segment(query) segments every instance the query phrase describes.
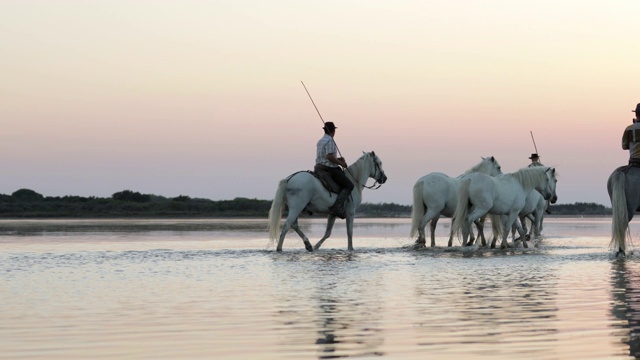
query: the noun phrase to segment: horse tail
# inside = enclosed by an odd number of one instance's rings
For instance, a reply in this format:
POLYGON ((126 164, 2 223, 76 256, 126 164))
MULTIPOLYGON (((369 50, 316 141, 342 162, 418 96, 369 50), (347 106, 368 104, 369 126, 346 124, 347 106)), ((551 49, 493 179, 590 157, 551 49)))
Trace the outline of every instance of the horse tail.
POLYGON ((268 226, 269 232, 270 243, 273 243, 279 239, 280 233, 281 228, 280 227, 281 220, 284 207, 286 188, 289 179, 282 179, 279 183, 275 196, 272 202, 269 214, 268 226))
POLYGON ((422 181, 417 181, 413 188, 413 203, 411 215, 412 221, 410 236, 411 239, 416 235, 421 220, 425 214, 425 208, 423 198, 423 185, 422 181))
POLYGON ((627 203, 625 195, 625 173, 622 171, 616 171, 611 176, 611 182, 612 192, 611 196, 612 208, 612 238, 610 244, 610 246, 617 250, 625 251, 626 239, 626 234, 628 230, 628 216, 627 203))
POLYGON ((458 200, 457 204, 456 209, 453 216, 453 220, 451 233, 460 233, 461 229, 463 229, 468 214, 469 204, 469 188, 471 181, 470 179, 465 179, 460 182, 458 189, 458 200))

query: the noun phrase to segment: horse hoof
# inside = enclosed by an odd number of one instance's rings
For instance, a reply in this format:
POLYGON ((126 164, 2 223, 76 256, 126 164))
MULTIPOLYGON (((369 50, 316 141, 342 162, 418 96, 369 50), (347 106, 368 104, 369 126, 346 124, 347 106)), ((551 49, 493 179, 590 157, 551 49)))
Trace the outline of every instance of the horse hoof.
POLYGON ((310 252, 313 252, 314 249, 312 245, 308 242, 308 241, 304 243, 305 245, 306 250, 310 252))
POLYGON ((625 255, 625 251, 621 249, 620 248, 616 254, 616 258, 620 257, 620 255, 623 257, 627 256, 625 255))

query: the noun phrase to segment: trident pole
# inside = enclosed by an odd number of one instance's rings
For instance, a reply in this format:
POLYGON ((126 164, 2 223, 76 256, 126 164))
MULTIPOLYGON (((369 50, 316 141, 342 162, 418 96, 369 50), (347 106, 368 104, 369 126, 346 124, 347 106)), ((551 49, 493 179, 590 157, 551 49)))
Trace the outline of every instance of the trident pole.
POLYGON ((538 153, 538 152, 534 137, 532 131, 530 130, 531 137, 534 145, 534 148, 537 155, 538 153))
MULTIPOLYGON (((321 120, 324 125, 325 122, 320 113, 315 103, 305 85, 303 81, 301 81, 302 84, 311 101, 321 120)), ((337 145, 337 144, 334 139, 332 139, 333 141, 339 156, 342 157, 340 150, 337 145)))
POLYGON ((305 85, 301 80, 301 82, 302 84, 312 103, 320 118, 324 125, 325 122, 320 113, 315 103, 305 85))

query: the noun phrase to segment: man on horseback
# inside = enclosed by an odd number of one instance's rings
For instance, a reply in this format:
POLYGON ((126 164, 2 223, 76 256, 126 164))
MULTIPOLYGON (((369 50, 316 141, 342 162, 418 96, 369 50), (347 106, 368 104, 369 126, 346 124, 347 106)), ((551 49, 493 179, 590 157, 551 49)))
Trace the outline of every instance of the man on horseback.
POLYGON ((544 166, 540 161, 539 155, 536 153, 532 154, 531 155, 529 158, 532 162, 528 166, 529 168, 534 167, 540 166, 544 166))
MULTIPOLYGON (((533 153, 529 158, 532 162, 528 166, 528 168, 544 166, 540 161, 540 157, 537 153, 533 153)), ((551 212, 549 209, 549 200, 546 201, 545 212, 547 214, 551 214, 551 212)))
POLYGON ((640 102, 634 111, 636 116, 633 120, 633 123, 625 128, 622 139, 622 150, 629 150, 630 154, 629 163, 630 166, 636 166, 640 167, 640 121, 637 119, 640 118, 640 102))
POLYGON ((337 146, 334 140, 335 132, 337 128, 333 122, 326 122, 323 127, 325 134, 317 143, 316 164, 314 169, 316 172, 325 171, 331 174, 331 179, 337 183, 342 188, 334 204, 329 209, 333 214, 343 219, 346 217, 344 203, 350 195, 354 187, 353 183, 349 180, 340 167, 347 168, 347 164, 344 158, 336 156, 338 153, 337 146))

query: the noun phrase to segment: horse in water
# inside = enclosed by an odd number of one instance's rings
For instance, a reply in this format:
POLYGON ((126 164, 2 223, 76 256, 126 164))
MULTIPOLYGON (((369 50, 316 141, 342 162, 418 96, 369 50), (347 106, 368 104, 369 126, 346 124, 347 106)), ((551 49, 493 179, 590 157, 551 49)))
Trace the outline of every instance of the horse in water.
MULTIPOLYGON (((426 243, 425 227, 430 222, 431 247, 435 247, 435 231, 437 223, 441 215, 448 217, 452 217, 456 209, 458 198, 457 194, 459 185, 462 178, 467 175, 476 172, 494 176, 502 174, 500 164, 493 156, 484 158, 477 164, 456 178, 449 177, 448 175, 438 172, 430 173, 418 179, 413 188, 413 203, 411 216, 412 222, 410 237, 413 238, 417 233, 418 237, 415 243, 419 247, 424 247, 426 243)), ((484 241, 482 225, 477 221, 478 231, 478 236, 482 236, 484 241)), ((453 232, 451 232, 449 239, 448 246, 452 246, 453 232)))
POLYGON ((607 180, 607 188, 612 206, 612 238, 610 246, 617 249, 616 256, 621 255, 625 256, 627 236, 630 237, 629 228, 629 223, 633 218, 636 211, 640 210, 640 168, 635 166, 627 166, 629 165, 616 168, 607 180))
MULTIPOLYGON (((330 235, 337 216, 328 211, 335 201, 337 196, 326 189, 318 178, 308 171, 300 171, 280 181, 269 213, 269 229, 270 239, 272 243, 278 238, 277 251, 282 251, 284 239, 289 229, 293 229, 302 239, 307 250, 311 251, 319 249, 322 244, 330 235), (298 225, 298 217, 302 211, 329 214, 325 233, 314 248, 298 225), (281 220, 285 205, 288 207, 288 214, 283 226, 280 228, 281 220)), ((384 184, 387 178, 382 167, 382 162, 373 151, 364 154, 344 171, 347 176, 355 185, 349 200, 345 202, 346 222, 348 241, 348 250, 353 250, 352 240, 354 219, 356 210, 362 202, 362 192, 368 178, 372 178, 380 184, 384 184)))
MULTIPOLYGON (((453 232, 458 233, 462 232, 463 238, 463 246, 467 246, 468 232, 473 221, 487 214, 491 215, 494 239, 490 247, 494 248, 497 236, 502 236, 501 249, 508 248, 507 239, 509 232, 525 204, 525 200, 529 193, 535 189, 540 192, 545 200, 549 200, 553 203, 557 202, 556 187, 557 182, 555 168, 545 167, 522 168, 514 173, 505 174, 493 177, 480 173, 469 174, 460 184, 458 198, 458 204, 454 215, 453 232)), ((522 238, 525 236, 519 224, 518 229, 522 238)), ((525 241, 523 247, 528 247, 525 241)))

